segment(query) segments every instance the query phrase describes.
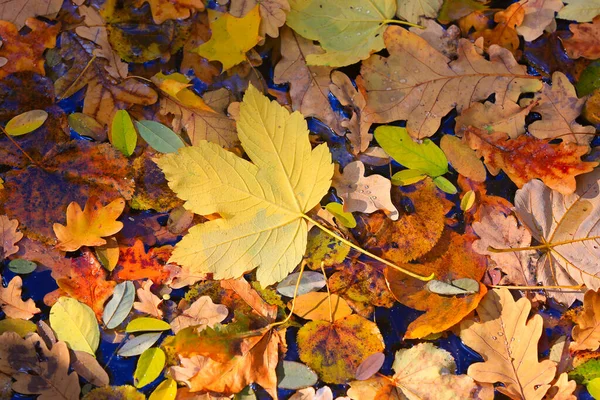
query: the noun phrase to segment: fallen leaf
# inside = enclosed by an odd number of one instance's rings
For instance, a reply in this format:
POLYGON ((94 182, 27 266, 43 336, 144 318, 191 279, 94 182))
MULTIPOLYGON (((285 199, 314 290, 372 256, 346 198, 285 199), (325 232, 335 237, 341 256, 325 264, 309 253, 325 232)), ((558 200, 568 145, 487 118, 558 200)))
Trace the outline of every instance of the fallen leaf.
POLYGON ((375 174, 365 177, 365 169, 364 164, 360 161, 354 161, 346 165, 346 166, 341 174, 337 167, 333 177, 332 186, 336 188, 337 195, 343 199, 344 203, 344 211, 349 212, 360 212, 369 214, 379 210, 384 210, 393 221, 398 219, 398 211, 392 202, 390 196, 391 184, 390 180, 380 175, 375 174))
POLYGON ((15 244, 23 238, 23 234, 17 230, 19 223, 17 220, 12 220, 4 215, 0 215, 0 261, 1 261, 18 252, 20 247, 15 244))
POLYGON ((555 13, 560 11, 563 7, 563 2, 560 0, 521 0, 519 3, 521 4, 525 12, 524 18, 521 25, 516 28, 519 35, 523 36, 525 41, 530 42, 541 36, 545 30, 549 29, 555 22, 555 13))
POLYGON ((241 18, 253 9, 258 3, 261 20, 259 30, 259 35, 262 37, 270 36, 276 39, 279 35, 279 28, 285 24, 287 14, 290 10, 289 0, 232 0, 229 11, 234 17, 241 18))
POLYGON ((263 288, 284 279, 298 264, 306 247, 307 226, 301 215, 313 208, 329 188, 333 167, 327 145, 320 145, 314 151, 310 148, 306 123, 299 113, 288 114, 287 110, 263 96, 253 87, 249 87, 242 104, 238 132, 241 143, 254 165, 208 142, 201 142, 196 146, 182 149, 175 155, 165 155, 157 162, 169 180, 170 186, 179 197, 186 200, 185 207, 199 214, 207 215, 217 212, 225 218, 206 222, 190 228, 189 233, 176 246, 171 259, 192 273, 212 272, 215 279, 235 278, 258 265, 257 277, 263 288), (192 188, 185 179, 191 171, 199 178, 192 188), (275 234, 278 241, 269 240, 275 234), (275 198, 268 193, 279 193, 275 198), (285 165, 280 163, 283 158, 285 165))
POLYGON ((577 383, 575 381, 569 380, 567 373, 562 373, 554 383, 548 391, 547 396, 543 399, 550 400, 578 400, 574 393, 577 387, 577 383))
MULTIPOLYGON (((20 35, 17 27, 10 22, 6 21, 0 21, 0 35, 3 43, 0 49, 0 56, 5 58, 9 61, 0 68, 0 79, 18 71, 30 71, 38 74, 45 75, 44 61, 43 54, 46 49, 54 48, 56 44, 56 36, 60 29, 60 23, 53 26, 34 18, 28 18, 24 23, 31 31, 25 35, 20 35)), ((9 5, 4 3, 0 7, 3 9, 9 5)))
POLYGON ((137 297, 139 301, 133 303, 134 309, 142 313, 144 313, 159 319, 163 319, 163 312, 160 306, 162 299, 155 295, 151 290, 153 283, 151 280, 145 280, 141 285, 136 291, 137 297))
POLYGON ((581 157, 589 151, 587 146, 563 142, 556 144, 526 135, 511 140, 504 132, 496 132, 488 133, 476 128, 469 128, 465 133, 465 139, 468 145, 483 157, 488 170, 493 175, 497 175, 502 169, 518 187, 522 187, 530 180, 538 178, 545 182, 548 186, 564 194, 574 193, 576 184, 575 176, 591 172, 598 163, 581 161, 581 157))
POLYGON ((30 299, 26 301, 21 300, 22 292, 22 279, 20 276, 16 276, 11 279, 6 288, 0 283, 0 308, 8 318, 19 318, 27 320, 33 318, 34 314, 41 313, 40 309, 36 307, 34 300, 30 299))
POLYGON ((226 306, 219 304, 214 304, 212 300, 209 296, 201 296, 195 301, 179 315, 171 321, 171 326, 174 333, 176 333, 185 328, 192 326, 196 327, 196 329, 201 330, 208 326, 212 327, 215 324, 223 321, 228 316, 229 312, 226 306))
POLYGON ((483 36, 484 41, 484 45, 487 50, 493 44, 498 45, 507 49, 513 54, 518 57, 520 52, 519 50, 520 42, 516 29, 523 22, 525 15, 525 7, 519 2, 510 5, 507 9, 499 11, 494 15, 494 20, 497 24, 494 28, 476 32, 472 35, 475 40, 483 36))
POLYGON ((44 123, 48 117, 48 113, 43 110, 31 110, 13 117, 5 126, 5 130, 8 135, 15 136, 20 136, 34 131, 44 124, 44 123))
POLYGON ((221 62, 225 71, 242 62, 247 60, 246 52, 252 49, 260 40, 258 33, 261 18, 258 4, 242 18, 236 18, 230 14, 224 13, 209 9, 208 14, 212 35, 209 41, 200 45, 195 51, 200 55, 208 59, 221 62))
POLYGON ((307 64, 307 57, 314 54, 322 54, 323 50, 311 41, 304 38, 289 28, 283 27, 281 33, 282 48, 281 53, 282 57, 275 67, 273 79, 275 83, 281 84, 289 82, 290 88, 289 95, 291 99, 293 109, 300 112, 306 117, 315 117, 339 134, 343 133, 342 116, 331 107, 329 97, 332 68, 325 66, 313 66, 307 64))
MULTIPOLYGON (((456 325, 474 310, 487 291, 485 286, 479 282, 479 292, 461 296, 445 296, 434 293, 426 289, 426 282, 415 279, 394 269, 388 268, 386 272, 386 277, 390 290, 399 302, 409 307, 426 312, 408 325, 404 339, 417 339, 426 337, 431 334, 442 332, 456 325)), ((435 273, 436 279, 446 282, 451 282, 456 279, 469 278, 477 282, 481 280, 487 269, 486 258, 473 251, 469 238, 447 230, 436 246, 416 263, 407 264, 403 265, 415 273, 427 275, 435 273)))
POLYGON ((119 261, 116 268, 112 271, 112 278, 118 281, 148 279, 157 284, 162 284, 169 280, 170 276, 170 272, 165 267, 172 250, 172 246, 165 246, 153 248, 146 252, 144 243, 140 239, 136 239, 132 247, 121 247, 119 261))
POLYGON ((310 229, 308 235, 308 241, 305 253, 305 259, 309 268, 313 270, 320 270, 321 263, 323 263, 324 267, 330 267, 344 262, 350 251, 350 247, 348 246, 317 228, 313 229, 310 229))
POLYGON ((329 1, 326 8, 317 0, 304 1, 298 0, 290 0, 291 9, 287 18, 287 25, 299 34, 309 40, 318 40, 325 51, 323 54, 311 54, 306 57, 307 63, 311 65, 326 65, 332 67, 339 67, 349 65, 367 59, 371 53, 381 50, 385 47, 382 34, 386 29, 386 22, 393 17, 396 12, 396 0, 377 0, 366 3, 359 0, 346 1, 342 0, 329 1))
POLYGON ((96 197, 92 196, 87 201, 83 210, 76 202, 71 202, 67 208, 66 219, 66 226, 56 223, 52 226, 59 242, 57 248, 63 251, 75 251, 84 246, 101 246, 107 243, 103 237, 114 235, 122 229, 123 224, 116 220, 121 214, 125 206, 125 201, 121 198, 114 200, 110 204, 103 206, 101 201, 96 197))
POLYGON ((202 0, 135 0, 135 7, 140 7, 145 3, 149 3, 154 21, 157 24, 161 24, 166 21, 172 19, 177 20, 189 18, 191 14, 197 11, 203 11, 205 8, 204 4, 202 0))
POLYGON ((485 182, 487 175, 484 165, 472 149, 470 149, 466 143, 455 136, 447 135, 443 135, 440 143, 440 147, 451 165, 458 173, 476 182, 485 182))
MULTIPOLYGON (((222 288, 233 292, 247 305, 251 308, 251 310, 268 322, 272 322, 276 320, 277 316, 277 307, 266 303, 256 290, 255 291, 243 277, 236 279, 221 280, 219 283, 222 288)), ((239 309, 239 307, 229 307, 234 310, 239 309)))
POLYGON ((316 371, 323 382, 330 383, 343 383, 354 378, 357 369, 365 358, 374 353, 383 351, 384 347, 383 339, 376 324, 358 315, 351 315, 331 323, 326 321, 312 321, 304 325, 298 332, 297 340, 300 358, 305 364, 316 371))
POLYGON ((201 81, 209 83, 213 82, 214 78, 220 74, 221 68, 217 62, 211 62, 194 51, 198 46, 210 40, 211 34, 209 26, 208 17, 207 13, 198 13, 193 20, 194 22, 191 27, 191 31, 183 47, 183 57, 181 63, 180 72, 188 74, 191 72, 201 81))
POLYGON ((57 339, 66 342, 73 351, 82 351, 91 354, 93 357, 98 348, 100 339, 100 331, 93 310, 86 305, 70 297, 60 297, 56 303, 51 307, 49 320, 51 326, 56 335, 57 339))
POLYGON ((445 28, 432 19, 421 18, 418 22, 423 28, 419 27, 410 27, 410 32, 422 37, 428 43, 439 52, 451 59, 456 58, 458 54, 457 52, 458 42, 461 35, 460 29, 455 25, 451 25, 447 28, 445 28))
POLYGON ((139 392, 132 386, 126 385, 120 386, 112 386, 100 388, 96 388, 92 390, 83 396, 82 400, 103 400, 107 399, 122 400, 144 400, 146 399, 145 395, 139 392))
POLYGON ((161 373, 165 366, 166 360, 166 356, 163 350, 159 348, 151 348, 144 351, 138 360, 133 376, 134 376, 134 384, 136 388, 141 388, 153 382, 161 373))
POLYGON ((445 24, 458 20, 476 11, 484 11, 488 9, 488 6, 476 0, 445 0, 440 10, 437 18, 440 23, 445 24))
POLYGON ((120 325, 124 321, 131 311, 135 297, 135 289, 133 283, 129 281, 127 281, 116 285, 113 292, 113 296, 104 309, 102 319, 108 329, 113 329, 120 325))
POLYGON ((600 13, 600 0, 567 0, 563 2, 568 4, 558 12, 557 18, 568 20, 573 20, 579 22, 587 22, 592 21, 592 19, 600 13))
MULTIPOLYGON (((330 320, 330 316, 335 321, 346 317, 352 314, 352 310, 346 301, 335 294, 331 294, 324 292, 312 292, 296 297, 294 305, 293 313, 301 318, 313 321, 316 320, 330 320)), ((291 303, 287 306, 291 309, 291 303)))
POLYGON ((396 14, 397 16, 415 24, 419 23, 420 17, 436 18, 444 0, 397 0, 397 9, 396 14))
POLYGON ((469 365, 467 374, 478 382, 503 383, 504 386, 499 386, 495 389, 513 399, 541 399, 548 390, 555 374, 556 367, 554 362, 547 360, 538 362, 537 345, 542 332, 542 317, 536 314, 528 321, 531 305, 528 299, 522 298, 515 302, 508 289, 494 289, 484 297, 477 309, 478 321, 471 320, 461 323, 460 336, 464 343, 480 354, 485 361, 469 365))
POLYGON ((23 339, 13 332, 8 332, 0 335, 0 371, 12 376, 15 380, 12 384, 12 388, 15 392, 32 395, 39 395, 37 399, 44 400, 62 399, 71 400, 79 399, 80 389, 78 375, 73 372, 69 373, 69 352, 65 343, 61 341, 54 344, 50 351, 40 336, 34 333, 23 339))
POLYGON ((71 366, 77 374, 88 382, 95 386, 108 386, 110 382, 110 379, 107 373, 95 357, 86 352, 80 351, 71 351, 71 357, 72 359, 71 366))
POLYGON ((599 321, 600 307, 600 291, 589 290, 585 293, 583 303, 583 311, 578 314, 574 320, 577 325, 573 329, 572 333, 573 341, 570 346, 570 350, 574 351, 587 350, 596 351, 600 346, 600 325, 599 321))
POLYGON ((382 123, 400 120, 407 120, 407 129, 412 137, 419 139, 431 136, 438 130, 441 118, 455 108, 460 113, 474 103, 486 99, 490 94, 495 93, 496 103, 503 104, 505 96, 513 96, 513 92, 527 86, 538 78, 526 74, 526 67, 518 64, 508 50, 492 45, 489 50, 490 60, 488 61, 479 54, 473 44, 463 39, 459 41, 457 60, 451 61, 428 44, 423 38, 399 27, 391 26, 383 34, 390 57, 373 56, 362 64, 361 71, 367 92, 367 120, 372 123, 382 123), (397 71, 405 71, 400 78, 397 71))
POLYGON ((8 0, 0 5, 0 20, 11 22, 19 29, 25 26, 27 18, 40 16, 50 19, 55 18, 62 6, 62 0, 8 0))

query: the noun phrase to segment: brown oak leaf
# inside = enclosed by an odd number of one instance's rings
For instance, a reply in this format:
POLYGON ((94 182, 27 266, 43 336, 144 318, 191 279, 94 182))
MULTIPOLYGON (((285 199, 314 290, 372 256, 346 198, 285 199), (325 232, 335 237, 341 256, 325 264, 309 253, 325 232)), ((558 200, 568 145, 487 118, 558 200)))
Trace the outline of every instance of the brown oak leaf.
POLYGON ((576 59, 581 57, 593 60, 600 58, 600 16, 596 16, 591 23, 571 24, 569 25, 569 29, 573 34, 570 38, 561 40, 568 55, 571 59, 576 59))
POLYGON ((154 294, 151 290, 153 283, 151 280, 145 280, 141 285, 136 291, 137 297, 139 301, 133 304, 134 309, 140 312, 150 315, 159 319, 163 319, 163 312, 160 307, 163 300, 154 294))
POLYGON ((63 2, 62 0, 8 0, 0 3, 0 20, 11 22, 19 29, 26 25, 26 20, 31 17, 37 17, 39 16, 53 19, 61 9, 63 2))
POLYGON ((5 313, 8 318, 18 318, 28 320, 32 318, 36 314, 42 311, 36 307, 34 300, 30 299, 26 301, 22 301, 22 280, 20 276, 15 276, 8 284, 6 288, 0 284, 0 308, 5 313))
POLYGON ((209 296, 201 296, 184 310, 175 318, 171 322, 171 326, 174 333, 178 332, 182 329, 192 326, 196 326, 199 330, 203 329, 207 326, 211 327, 225 319, 229 313, 226 306, 219 304, 214 304, 212 300, 209 296))
POLYGON ((525 15, 521 25, 516 28, 519 35, 523 36, 525 41, 530 42, 536 39, 543 34, 544 31, 555 23, 555 12, 560 11, 563 7, 563 2, 560 0, 520 0, 519 3, 524 7, 525 15))
POLYGON ((578 314, 574 319, 577 325, 573 329, 572 334, 574 341, 570 346, 570 350, 587 350, 596 351, 600 346, 600 290, 596 291, 590 290, 585 293, 583 303, 583 311, 578 314))
POLYGON ((15 245, 23 238, 23 234, 17 230, 19 224, 17 220, 12 220, 4 215, 0 215, 0 261, 19 251, 19 246, 15 245))

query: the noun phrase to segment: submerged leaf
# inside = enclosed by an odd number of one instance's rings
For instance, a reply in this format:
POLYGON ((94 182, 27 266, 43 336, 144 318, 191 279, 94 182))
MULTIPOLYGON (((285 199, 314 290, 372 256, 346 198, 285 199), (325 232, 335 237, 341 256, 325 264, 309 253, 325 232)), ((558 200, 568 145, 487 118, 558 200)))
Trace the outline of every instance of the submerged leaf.
POLYGON ((13 118, 5 125, 5 132, 12 136, 18 136, 26 134, 35 130, 41 126, 45 122, 48 117, 48 113, 43 110, 33 110, 20 114, 13 118))

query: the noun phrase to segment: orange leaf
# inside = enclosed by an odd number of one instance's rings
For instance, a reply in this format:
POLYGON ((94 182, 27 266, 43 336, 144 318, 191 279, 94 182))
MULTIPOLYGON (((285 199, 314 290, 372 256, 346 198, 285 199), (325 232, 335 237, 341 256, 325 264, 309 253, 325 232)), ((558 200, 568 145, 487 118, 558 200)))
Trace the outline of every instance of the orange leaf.
POLYGON ((28 18, 25 23, 31 30, 27 35, 20 35, 16 26, 9 22, 5 21, 0 21, 0 36, 3 42, 2 47, 0 47, 0 57, 4 57, 9 60, 5 65, 0 68, 0 80, 14 72, 29 71, 34 72, 38 74, 45 75, 43 52, 47 49, 54 48, 56 44, 56 36, 60 30, 60 23, 52 26, 34 18, 28 18))
MULTIPOLYGON (((443 296, 428 291, 425 287, 426 283, 406 275, 393 269, 387 269, 386 275, 390 289, 400 303, 412 308, 426 312, 409 325, 404 339, 411 339, 422 338, 434 333, 442 332, 455 325, 476 308, 480 301, 487 291, 483 284, 479 283, 479 292, 463 296, 443 296)), ((436 246, 420 260, 420 264, 407 264, 405 267, 416 273, 427 275, 435 272, 437 280, 448 282, 462 278, 469 278, 477 281, 481 280, 487 268, 486 258, 473 251, 471 247, 471 241, 464 236, 447 230, 436 246)))
POLYGON ((137 238, 132 247, 124 248, 122 246, 118 265, 113 272, 112 276, 116 281, 133 280, 149 279, 156 284, 161 284, 169 279, 170 273, 165 267, 172 250, 172 246, 164 246, 157 248, 152 248, 146 253, 143 242, 137 238))
MULTIPOLYGON (((326 292, 311 292, 298 296, 295 303, 294 314, 304 319, 311 320, 325 320, 329 321, 330 317, 330 312, 334 321, 343 318, 352 314, 352 310, 344 299, 335 294, 328 295, 326 292)), ((287 306, 291 309, 291 303, 287 306)))
POLYGON ((165 21, 171 19, 185 19, 191 16, 192 12, 204 10, 204 5, 202 0, 136 0, 135 5, 136 7, 140 7, 146 2, 150 4, 154 21, 157 24, 161 24, 165 21))
POLYGON ((83 211, 77 202, 71 202, 67 208, 67 219, 66 226, 56 223, 52 226, 59 241, 57 248, 63 251, 75 251, 84 246, 100 246, 106 244, 106 240, 102 238, 115 234, 122 229, 123 223, 116 221, 122 212, 125 206, 125 200, 120 197, 104 207, 98 197, 92 196, 87 201, 83 211))
POLYGON ((21 299, 22 293, 22 280, 20 276, 15 276, 9 283, 5 289, 0 283, 0 307, 8 318, 19 318, 28 320, 32 318, 34 315, 42 311, 36 307, 35 302, 31 299, 24 301, 21 299))
POLYGON ((6 215, 0 215, 0 261, 9 256, 18 252, 20 247, 14 245, 23 238, 23 234, 17 231, 18 221, 9 219, 6 215))
POLYGON ((562 40, 563 44, 568 56, 572 59, 576 59, 582 57, 592 60, 600 59, 600 16, 596 16, 591 23, 574 24, 570 24, 569 28, 573 34, 570 38, 562 40))
POLYGON ((574 341, 569 348, 572 350, 589 350, 596 351, 600 346, 600 291, 595 291, 589 290, 584 294, 583 311, 575 317, 575 321, 577 324, 573 329, 572 334, 574 341))
POLYGON ((484 44, 486 49, 493 44, 499 45, 511 51, 514 55, 518 56, 520 41, 517 33, 516 28, 522 24, 525 16, 525 9, 522 3, 514 3, 505 10, 497 12, 494 17, 494 21, 498 24, 492 29, 487 29, 473 34, 474 40, 480 37, 484 37, 484 44))
POLYGON ((502 169, 519 188, 532 179, 539 178, 549 187, 563 194, 570 194, 575 191, 576 185, 575 176, 592 171, 598 162, 582 162, 580 157, 588 152, 588 146, 578 145, 574 143, 566 143, 552 144, 547 141, 534 138, 527 135, 523 135, 515 139, 509 139, 505 133, 499 132, 493 132, 489 134, 482 130, 470 127, 465 133, 465 138, 470 147, 478 151, 479 156, 483 156, 489 172, 495 175, 502 169))
POLYGON ((99 321, 101 321, 104 308, 104 304, 112 294, 115 286, 116 282, 106 280, 107 271, 101 265, 94 255, 88 250, 84 250, 82 256, 76 258, 72 260, 70 272, 68 276, 58 278, 56 281, 59 287, 57 291, 49 293, 45 299, 54 297, 53 294, 57 292, 62 293, 75 299, 89 306, 95 313, 99 321))

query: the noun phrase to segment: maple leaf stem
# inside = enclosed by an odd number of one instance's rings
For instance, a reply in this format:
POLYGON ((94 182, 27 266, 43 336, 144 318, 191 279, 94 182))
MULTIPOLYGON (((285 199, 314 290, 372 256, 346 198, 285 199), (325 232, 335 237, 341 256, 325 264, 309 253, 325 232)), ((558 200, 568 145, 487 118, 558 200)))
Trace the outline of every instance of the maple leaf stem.
POLYGON ((425 27, 417 24, 412 23, 405 21, 389 19, 386 19, 381 22, 382 26, 384 24, 392 24, 403 25, 412 27, 416 27, 421 29, 425 29, 425 27))
POLYGON ((584 285, 570 286, 555 285, 545 286, 521 286, 499 285, 487 285, 488 287, 495 288, 517 289, 522 290, 539 290, 543 289, 546 290, 569 289, 574 290, 583 291, 587 290, 584 285))
POLYGON ((325 278, 325 282, 328 296, 330 324, 334 322, 333 315, 333 310, 332 306, 331 295, 329 285, 327 280, 327 276, 324 267, 324 261, 321 261, 320 266, 322 272, 325 278))
POLYGON ((271 329, 276 326, 282 325, 288 322, 293 314, 295 306, 297 295, 299 288, 300 283, 302 278, 306 263, 306 261, 302 261, 298 277, 296 283, 292 300, 292 304, 290 308, 290 312, 289 313, 284 320, 270 324, 270 325, 266 328, 271 329))
POLYGON ((412 272, 398 266, 393 263, 382 258, 366 250, 344 238, 338 235, 309 216, 305 214, 302 214, 302 218, 303 218, 310 222, 326 233, 357 251, 386 265, 391 268, 395 269, 407 275, 425 282, 434 279, 435 275, 434 273, 428 276, 423 276, 412 272))
POLYGON ((42 168, 36 161, 32 159, 18 143, 8 134, 4 128, 0 126, 0 128, 2 131, 12 143, 12 144, 16 146, 32 164, 42 168))

